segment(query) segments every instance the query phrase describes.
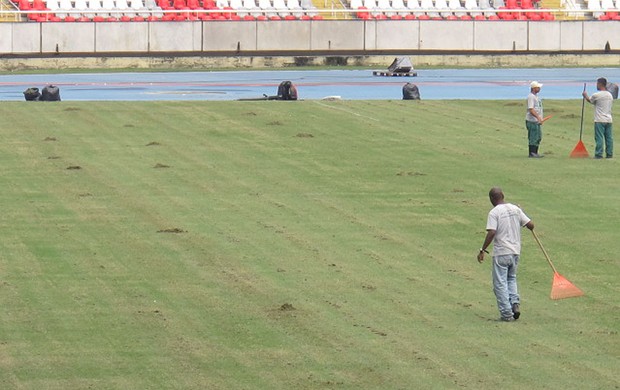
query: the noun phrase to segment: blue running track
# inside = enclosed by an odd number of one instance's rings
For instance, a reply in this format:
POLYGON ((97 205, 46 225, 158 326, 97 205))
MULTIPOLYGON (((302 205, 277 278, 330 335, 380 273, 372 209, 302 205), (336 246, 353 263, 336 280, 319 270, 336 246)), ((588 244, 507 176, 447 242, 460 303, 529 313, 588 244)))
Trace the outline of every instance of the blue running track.
POLYGON ((329 96, 338 96, 346 100, 370 99, 375 100, 402 99, 402 85, 411 81, 419 87, 422 99, 523 99, 529 91, 529 81, 536 80, 544 84, 540 97, 548 99, 581 99, 583 84, 587 82, 589 93, 594 92, 596 78, 605 77, 611 82, 620 83, 620 68, 603 68, 513 69, 504 68, 500 69, 464 69, 418 70, 418 77, 387 77, 373 76, 371 70, 278 70, 207 72, 137 73, 44 74, 30 75, 0 75, 0 100, 24 101, 23 91, 29 87, 43 88, 46 84, 54 84, 60 87, 62 99, 68 101, 117 101, 234 100, 260 97, 264 94, 275 95, 279 82, 290 79, 297 87, 301 99, 319 99, 329 96))

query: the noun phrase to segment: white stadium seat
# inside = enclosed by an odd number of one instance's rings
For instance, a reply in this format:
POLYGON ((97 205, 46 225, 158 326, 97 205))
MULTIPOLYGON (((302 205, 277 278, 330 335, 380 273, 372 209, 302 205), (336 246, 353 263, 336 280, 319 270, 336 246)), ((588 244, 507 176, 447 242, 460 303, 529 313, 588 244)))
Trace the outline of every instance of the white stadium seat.
POLYGON ((60 0, 59 5, 59 11, 66 11, 66 13, 62 12, 57 12, 56 15, 57 16, 62 19, 65 19, 67 16, 76 17, 76 13, 74 11, 74 7, 71 1, 72 0, 60 0))
POLYGON ((96 16, 104 17, 108 17, 109 13, 104 12, 102 8, 102 4, 100 0, 88 0, 88 10, 93 12, 89 14, 92 19, 96 16))
POLYGON ((487 16, 487 17, 496 15, 497 14, 493 11, 493 7, 491 7, 489 0, 479 0, 479 8, 484 11, 484 15, 487 16))
POLYGON ((417 0, 407 0, 407 9, 411 11, 417 18, 425 13, 419 11, 421 7, 419 1, 417 0))
POLYGON ((426 13, 429 17, 433 18, 440 17, 439 13, 432 11, 435 9, 435 5, 434 5, 432 0, 421 0, 420 5, 421 9, 427 10, 426 13))
POLYGON ((273 6, 277 11, 278 15, 284 17, 290 15, 290 11, 289 13, 284 0, 274 0, 273 5, 273 6))
POLYGON ((378 0, 377 7, 378 11, 379 9, 379 14, 383 14, 389 17, 395 14, 392 10, 392 7, 389 0, 378 0))
POLYGON ((162 18, 164 15, 162 8, 156 3, 156 0, 145 0, 145 7, 149 10, 151 11, 150 17, 151 15, 156 18, 162 18))
POLYGON ((477 0, 465 0, 465 6, 464 8, 469 11, 469 14, 473 17, 478 16, 483 14, 480 12, 475 12, 481 9, 480 8, 477 2, 477 0))
POLYGON ((466 12, 464 12, 464 8, 461 4, 460 0, 449 0, 448 3, 448 8, 457 16, 462 16, 466 14, 466 12))
POLYGON ((605 10, 615 9, 615 4, 614 6, 613 0, 602 0, 601 3, 601 7, 604 11, 605 10))
POLYGON ((128 4, 127 0, 116 0, 116 7, 120 12, 119 11, 120 16, 119 17, 126 15, 130 16, 134 16, 132 12, 129 8, 129 4, 128 4))
POLYGON ((300 5, 298 0, 287 0, 287 8, 291 11, 294 16, 298 18, 302 16, 303 14, 301 5, 300 5))
POLYGON ((588 0, 587 5, 588 5, 587 9, 592 12, 593 16, 596 18, 598 18, 604 14, 601 10, 601 5, 599 1, 600 0, 588 0))
POLYGON ((74 9, 76 13, 77 14, 73 16, 77 18, 85 16, 91 20, 94 15, 92 15, 85 12, 83 12, 88 10, 88 5, 86 0, 76 0, 74 4, 74 9))
POLYGON ((117 17, 115 12, 115 5, 113 0, 102 0, 101 4, 102 10, 105 12, 99 16, 104 16, 104 13, 108 17, 117 17))
POLYGON ((243 7, 250 12, 251 15, 255 17, 261 15, 260 9, 259 8, 256 4, 255 0, 243 0, 243 7))
POLYGON ((406 15, 410 13, 407 10, 403 0, 392 0, 391 4, 393 9, 400 15, 406 15))
POLYGON ((273 4, 272 6, 271 0, 259 0, 258 6, 268 18, 271 16, 275 15, 275 13, 273 13, 274 9, 273 4))
POLYGON ((130 0, 129 7, 133 12, 135 15, 140 16, 146 19, 149 15, 145 6, 143 0, 130 0))
MULTIPOLYGON (((446 0, 436 0, 435 3, 435 8, 439 10, 444 10, 448 9, 448 5, 446 0)), ((445 18, 453 14, 451 12, 443 11, 442 13, 441 11, 441 16, 445 18)))

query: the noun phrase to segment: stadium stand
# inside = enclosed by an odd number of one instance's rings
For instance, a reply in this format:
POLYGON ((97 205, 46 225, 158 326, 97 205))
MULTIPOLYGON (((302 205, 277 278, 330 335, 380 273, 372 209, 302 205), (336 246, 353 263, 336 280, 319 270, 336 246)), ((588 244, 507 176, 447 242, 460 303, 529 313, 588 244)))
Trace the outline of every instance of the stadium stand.
MULTIPOLYGON (((112 21, 131 22, 149 21, 244 20, 250 21, 285 20, 321 20, 327 13, 325 9, 319 10, 312 0, 10 0, 17 10, 28 11, 21 16, 23 20, 38 22, 108 22, 112 21)), ((556 13, 560 9, 565 9, 564 19, 597 19, 603 21, 620 21, 620 0, 343 0, 344 10, 348 6, 352 12, 342 12, 332 17, 337 19, 350 18, 366 20, 416 20, 492 20, 543 21, 555 20, 556 16, 541 5, 542 1, 549 2, 556 13)))
POLYGON ((355 11, 354 15, 359 19, 385 19, 454 20, 528 20, 534 21, 539 20, 554 20, 554 16, 550 13, 536 7, 531 0, 507 0, 507 4, 502 0, 495 0, 492 7, 488 0, 406 0, 406 6, 403 0, 352 0, 349 7, 355 11))

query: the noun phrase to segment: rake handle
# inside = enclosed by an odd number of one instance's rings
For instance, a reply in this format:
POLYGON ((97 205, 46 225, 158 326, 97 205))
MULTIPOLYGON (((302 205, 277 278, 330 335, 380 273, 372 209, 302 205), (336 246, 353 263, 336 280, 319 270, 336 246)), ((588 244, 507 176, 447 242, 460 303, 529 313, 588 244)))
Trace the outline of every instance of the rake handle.
POLYGON ((552 262, 550 258, 539 239, 535 231, 533 230, 531 230, 535 240, 539 246, 543 253, 546 259, 554 272, 554 273, 558 273, 552 262))
MULTIPOLYGON (((583 127, 584 115, 585 101, 585 97, 582 97, 581 119, 580 132, 580 141, 582 141, 583 127)), ((584 87, 583 92, 587 91, 586 90, 586 83, 584 83, 584 87)))

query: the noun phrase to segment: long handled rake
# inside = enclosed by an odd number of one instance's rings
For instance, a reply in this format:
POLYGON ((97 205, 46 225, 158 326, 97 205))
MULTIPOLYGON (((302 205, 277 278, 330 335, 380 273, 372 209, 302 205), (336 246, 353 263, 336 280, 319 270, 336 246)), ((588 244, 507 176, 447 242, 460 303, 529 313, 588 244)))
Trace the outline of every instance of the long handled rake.
POLYGON ((550 258, 539 239, 535 231, 532 229, 532 233, 537 243, 541 249, 545 257, 552 269, 554 273, 554 277, 551 291, 550 296, 551 299, 555 300, 567 298, 583 296, 584 295, 583 291, 582 291, 561 275, 557 271, 550 258))
MULTIPOLYGON (((570 154, 570 158, 588 158, 589 154, 582 140, 583 129, 584 115, 585 101, 585 97, 582 98, 581 121, 579 141, 575 147, 570 154)), ((584 93, 586 90, 586 83, 584 83, 584 93)))

